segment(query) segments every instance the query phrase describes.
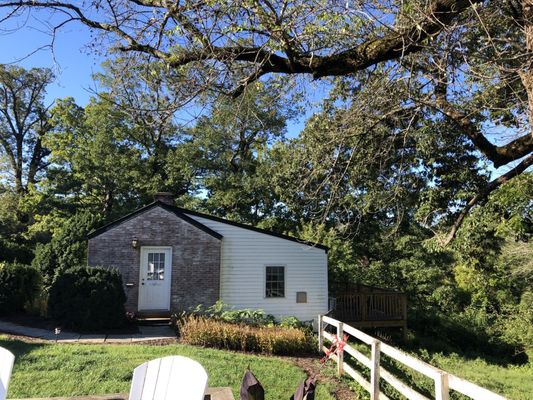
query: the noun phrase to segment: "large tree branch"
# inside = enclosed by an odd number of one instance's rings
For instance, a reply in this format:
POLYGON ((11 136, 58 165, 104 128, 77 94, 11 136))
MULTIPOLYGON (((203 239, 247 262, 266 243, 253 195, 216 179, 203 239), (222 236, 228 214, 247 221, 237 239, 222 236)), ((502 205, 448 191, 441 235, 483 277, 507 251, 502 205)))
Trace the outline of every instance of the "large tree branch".
POLYGON ((514 168, 489 183, 474 196, 470 200, 464 207, 455 220, 455 221, 446 237, 441 241, 442 245, 447 246, 455 237, 458 230, 473 207, 478 204, 486 200, 491 193, 502 185, 523 172, 533 164, 533 155, 529 155, 514 168))
MULTIPOLYGON (((424 12, 425 17, 411 26, 397 31, 392 31, 382 37, 370 39, 352 48, 335 54, 323 56, 312 54, 300 54, 287 40, 283 44, 286 57, 261 47, 232 46, 216 47, 205 36, 200 49, 187 49, 177 54, 163 51, 149 44, 140 42, 118 26, 98 21, 87 17, 80 8, 68 2, 46 1, 22 1, 4 2, 1 7, 20 7, 55 8, 67 10, 75 15, 75 19, 92 28, 110 32, 127 42, 127 46, 122 46, 122 50, 148 53, 167 62, 172 66, 181 66, 196 61, 213 60, 225 62, 230 60, 248 62, 259 66, 261 74, 272 73, 285 73, 289 74, 304 73, 312 74, 314 78, 345 75, 364 69, 381 62, 395 59, 420 50, 426 39, 439 33, 459 15, 474 4, 482 3, 482 0, 433 0, 424 12)), ((183 27, 197 38, 202 35, 183 15, 170 7, 169 10, 183 27)), ((148 6, 161 7, 165 4, 159 1, 133 0, 133 3, 148 6)))
POLYGON ((477 124, 472 122, 466 114, 456 108, 446 99, 446 95, 442 91, 436 90, 436 104, 438 109, 460 127, 463 132, 468 136, 473 143, 494 165, 497 168, 519 159, 533 152, 533 132, 524 135, 519 137, 507 144, 500 146, 495 145, 487 139, 477 124))

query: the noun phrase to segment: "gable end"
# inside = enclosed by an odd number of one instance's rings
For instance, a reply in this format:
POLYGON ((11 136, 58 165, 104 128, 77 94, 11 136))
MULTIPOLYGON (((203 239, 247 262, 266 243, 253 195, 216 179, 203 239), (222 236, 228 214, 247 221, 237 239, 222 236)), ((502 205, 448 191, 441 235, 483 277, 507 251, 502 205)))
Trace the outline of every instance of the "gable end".
POLYGON ((144 212, 156 207, 159 207, 169 212, 174 214, 179 218, 192 225, 220 241, 224 236, 197 221, 185 214, 175 207, 173 207, 159 201, 156 201, 131 213, 124 216, 106 225, 91 232, 87 235, 87 239, 91 239, 121 224, 126 221, 131 219, 144 212))

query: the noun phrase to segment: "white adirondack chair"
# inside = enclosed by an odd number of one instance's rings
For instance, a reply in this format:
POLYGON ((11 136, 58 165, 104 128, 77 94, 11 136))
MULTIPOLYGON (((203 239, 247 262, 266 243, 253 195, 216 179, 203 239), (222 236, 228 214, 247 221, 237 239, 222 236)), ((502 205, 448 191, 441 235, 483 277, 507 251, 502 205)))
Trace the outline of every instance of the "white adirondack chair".
POLYGON ((203 400, 207 386, 208 377, 206 371, 198 362, 183 356, 169 356, 146 362, 138 366, 134 371, 129 396, 129 400, 203 400))
POLYGON ((7 391, 15 358, 13 354, 9 351, 5 349, 0 347, 0 400, 5 400, 7 395, 7 391))

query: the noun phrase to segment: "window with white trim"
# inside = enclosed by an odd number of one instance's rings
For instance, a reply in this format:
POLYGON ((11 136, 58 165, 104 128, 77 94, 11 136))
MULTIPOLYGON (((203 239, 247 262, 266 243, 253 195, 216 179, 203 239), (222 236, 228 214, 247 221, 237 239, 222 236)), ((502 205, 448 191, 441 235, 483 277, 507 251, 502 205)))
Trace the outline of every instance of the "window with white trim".
POLYGON ((265 292, 265 296, 268 298, 280 298, 285 297, 285 266, 266 266, 265 292))

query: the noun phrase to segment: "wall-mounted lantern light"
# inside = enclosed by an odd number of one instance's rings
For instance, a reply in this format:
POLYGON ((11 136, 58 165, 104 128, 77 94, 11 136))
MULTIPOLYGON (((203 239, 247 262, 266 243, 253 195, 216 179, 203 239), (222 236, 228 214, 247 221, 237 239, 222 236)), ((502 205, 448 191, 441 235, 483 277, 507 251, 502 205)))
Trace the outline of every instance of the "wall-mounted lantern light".
POLYGON ((133 237, 133 238, 131 243, 133 248, 136 249, 138 248, 139 242, 137 238, 138 237, 133 237))

